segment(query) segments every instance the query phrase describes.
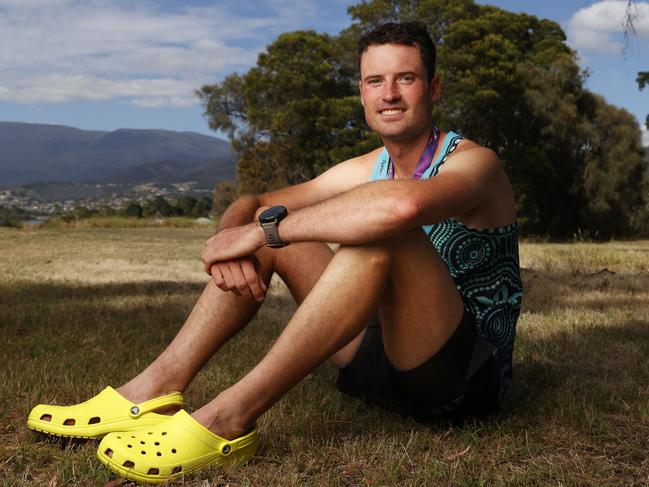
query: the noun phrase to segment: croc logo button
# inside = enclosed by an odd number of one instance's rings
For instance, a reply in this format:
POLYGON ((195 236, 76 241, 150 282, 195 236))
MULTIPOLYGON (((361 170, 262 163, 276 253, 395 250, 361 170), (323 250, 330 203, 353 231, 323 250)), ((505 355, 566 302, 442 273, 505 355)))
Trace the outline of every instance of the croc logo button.
POLYGON ((140 411, 139 407, 135 406, 134 406, 130 409, 130 413, 133 415, 137 415, 141 412, 140 411))
POLYGON ((231 449, 230 445, 225 445, 222 449, 222 454, 226 455, 230 453, 231 449))

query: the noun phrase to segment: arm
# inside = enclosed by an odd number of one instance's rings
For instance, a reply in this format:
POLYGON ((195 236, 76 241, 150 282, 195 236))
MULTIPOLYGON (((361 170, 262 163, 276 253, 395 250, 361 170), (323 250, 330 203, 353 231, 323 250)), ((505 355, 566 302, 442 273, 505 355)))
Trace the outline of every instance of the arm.
MULTIPOLYGON (((445 218, 462 216, 479 208, 497 191, 502 188, 506 178, 494 153, 486 149, 477 148, 463 151, 454 156, 451 164, 447 163, 436 177, 426 180, 377 181, 356 186, 347 191, 311 205, 290 212, 280 225, 280 236, 285 242, 310 241, 335 242, 345 244, 361 244, 391 237, 425 224, 435 223, 445 218)), ((265 244, 265 237, 257 223, 235 229, 225 240, 203 255, 207 261, 221 259, 233 254, 250 253, 265 244)), ((489 220, 492 215, 485 215, 484 220, 489 220)))
POLYGON ((307 240, 334 242, 345 244, 360 244, 392 237, 423 225, 436 223, 444 219, 453 217, 458 218, 480 207, 499 186, 499 180, 504 177, 498 160, 493 152, 481 148, 462 151, 434 178, 423 180, 396 180, 371 182, 318 204, 290 213, 280 226, 281 238, 288 242, 307 240))
POLYGON ((246 195, 239 198, 224 211, 218 226, 216 235, 206 242, 203 254, 204 268, 207 273, 213 276, 215 284, 223 290, 250 296, 259 301, 263 300, 266 290, 266 286, 257 273, 257 263, 253 254, 261 245, 247 246, 241 247, 247 240, 239 238, 237 230, 243 228, 256 229, 260 231, 260 238, 266 240, 256 219, 257 213, 264 207, 281 204, 293 210, 311 205, 345 191, 367 180, 370 164, 376 156, 375 152, 339 164, 311 181, 261 195, 246 195), (229 248, 230 252, 228 257, 220 259, 205 258, 206 255, 213 255, 216 248, 229 248))

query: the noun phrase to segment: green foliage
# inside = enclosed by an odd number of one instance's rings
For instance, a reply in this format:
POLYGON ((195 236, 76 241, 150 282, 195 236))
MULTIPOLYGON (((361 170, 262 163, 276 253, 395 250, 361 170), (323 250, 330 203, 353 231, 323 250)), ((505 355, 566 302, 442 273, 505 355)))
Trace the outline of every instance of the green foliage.
MULTIPOLYGON (((522 232, 568 239, 578 230, 604 237, 623 236, 632 231, 637 208, 642 207, 643 164, 637 154, 641 136, 634 119, 583 88, 586 74, 580 70, 559 25, 527 14, 518 14, 464 0, 370 0, 348 8, 354 23, 334 38, 308 31, 283 34, 260 55, 256 66, 243 75, 233 74, 217 85, 203 87, 199 92, 211 127, 227 131, 238 154, 237 183, 239 193, 257 193, 304 181, 322 172, 336 162, 368 151, 380 145, 379 138, 367 130, 357 95, 357 42, 360 36, 385 21, 419 20, 425 22, 438 46, 438 73, 442 78, 443 95, 433 114, 438 124, 445 129, 459 129, 465 136, 497 152, 514 186, 522 232)), ((649 79, 641 72, 637 81, 642 89, 649 79)))
POLYGON ((233 181, 227 180, 221 180, 216 186, 213 193, 213 198, 212 215, 215 217, 219 217, 236 198, 237 194, 236 187, 233 181))
POLYGON ((244 75, 233 74, 217 85, 203 87, 199 93, 211 128, 228 131, 234 149, 238 152, 237 178, 238 192, 243 193, 265 191, 308 180, 348 155, 361 153, 368 147, 367 140, 373 148, 378 141, 366 128, 354 78, 354 70, 340 62, 340 45, 329 36, 309 31, 300 31, 283 34, 260 55, 256 66, 244 75))
MULTIPOLYGON (((649 84, 649 71, 644 71, 642 72, 638 72, 638 74, 636 80, 638 84, 639 90, 642 91, 645 87, 645 86, 649 84)), ((648 130, 649 130, 649 115, 648 114, 645 121, 645 125, 648 130)))
POLYGON ((646 87, 645 86, 649 84, 649 71, 646 71, 642 72, 638 72, 636 80, 637 84, 638 82, 639 90, 643 91, 642 90, 646 87))
POLYGON ((23 209, 17 207, 9 208, 0 205, 0 227, 18 228, 22 227, 22 221, 29 218, 29 214, 23 209))
POLYGON ((209 217, 211 212, 213 203, 210 197, 205 196, 198 200, 195 205, 192 209, 191 213, 185 215, 190 215, 196 218, 204 218, 209 217))
POLYGON ((166 199, 162 196, 157 196, 152 199, 148 200, 143 207, 143 216, 148 217, 157 217, 159 218, 173 216, 174 214, 173 208, 166 199))
POLYGON ((135 218, 141 218, 143 215, 143 210, 142 206, 139 202, 135 201, 129 201, 123 210, 123 216, 135 218))

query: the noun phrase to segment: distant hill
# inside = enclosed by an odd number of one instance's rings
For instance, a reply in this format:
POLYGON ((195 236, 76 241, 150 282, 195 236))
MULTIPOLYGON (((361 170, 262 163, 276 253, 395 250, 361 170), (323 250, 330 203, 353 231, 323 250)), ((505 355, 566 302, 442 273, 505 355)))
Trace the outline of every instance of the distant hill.
POLYGON ((234 179, 235 159, 230 150, 229 143, 218 138, 191 132, 178 132, 163 130, 119 129, 111 132, 82 130, 66 126, 9 122, 0 122, 0 186, 14 186, 31 183, 52 181, 69 182, 89 181, 126 183, 159 182, 167 183, 174 182, 197 181, 202 186, 212 187, 218 179, 234 179))

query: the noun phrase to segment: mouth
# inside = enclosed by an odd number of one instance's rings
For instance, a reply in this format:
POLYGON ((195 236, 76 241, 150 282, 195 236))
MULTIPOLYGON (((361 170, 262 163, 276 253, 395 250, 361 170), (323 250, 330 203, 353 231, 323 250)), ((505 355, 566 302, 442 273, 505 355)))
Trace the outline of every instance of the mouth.
POLYGON ((387 109, 379 110, 379 114, 383 116, 393 116, 398 115, 406 111, 402 108, 389 108, 391 109, 387 109))

